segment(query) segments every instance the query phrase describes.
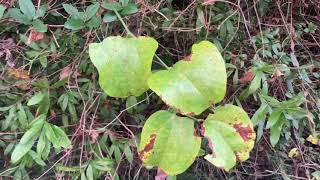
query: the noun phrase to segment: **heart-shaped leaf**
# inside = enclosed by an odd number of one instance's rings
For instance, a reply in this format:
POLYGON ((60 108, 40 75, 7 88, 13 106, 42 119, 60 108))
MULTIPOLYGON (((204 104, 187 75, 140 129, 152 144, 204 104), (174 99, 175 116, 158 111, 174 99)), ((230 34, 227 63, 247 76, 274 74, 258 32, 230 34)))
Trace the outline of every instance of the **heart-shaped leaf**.
POLYGON ((199 114, 209 107, 211 105, 219 102, 224 98, 226 90, 226 73, 224 61, 217 48, 211 43, 207 41, 203 41, 194 45, 193 44, 190 60, 185 60, 177 62, 171 69, 159 71, 151 76, 148 81, 149 87, 169 105, 175 108, 183 114, 199 114))
POLYGON ((159 166, 166 174, 171 175, 175 175, 184 172, 194 161, 200 149, 201 138, 194 135, 194 125, 193 121, 189 118, 176 116, 176 115, 167 111, 162 110, 155 113, 149 117, 144 126, 141 137, 141 141, 139 150, 139 154, 140 158, 146 166, 159 166))
POLYGON ((89 49, 89 53, 91 60, 99 72, 99 81, 100 85, 107 95, 114 97, 121 97, 136 96, 140 95, 148 89, 147 80, 151 74, 151 66, 153 57, 158 46, 157 41, 149 37, 128 38, 124 38, 117 36, 119 37, 107 37, 103 42, 90 44, 89 49))
POLYGON ((208 140, 213 153, 205 156, 205 160, 206 159, 217 167, 222 168, 228 171, 230 169, 235 165, 237 161, 246 161, 249 157, 249 153, 253 148, 256 135, 254 131, 253 126, 246 112, 242 108, 232 105, 228 104, 228 105, 218 107, 215 111, 215 113, 208 116, 204 123, 204 127, 205 131, 204 135, 208 140))

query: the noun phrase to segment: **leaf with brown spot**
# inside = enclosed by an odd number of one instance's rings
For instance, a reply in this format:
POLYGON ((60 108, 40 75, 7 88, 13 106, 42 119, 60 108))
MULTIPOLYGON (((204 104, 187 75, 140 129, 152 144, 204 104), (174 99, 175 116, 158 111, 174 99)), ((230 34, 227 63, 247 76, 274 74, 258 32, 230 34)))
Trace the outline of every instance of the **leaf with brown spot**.
POLYGON ((193 120, 187 117, 180 117, 172 113, 167 111, 161 110, 151 115, 146 122, 143 128, 141 136, 141 140, 139 148, 139 157, 143 162, 145 166, 158 166, 162 170, 168 175, 174 175, 179 174, 185 171, 194 161, 200 149, 201 139, 200 137, 194 135, 194 124, 193 120))
POLYGON ((219 102, 224 98, 226 91, 227 74, 226 73, 225 62, 218 49, 214 44, 208 41, 202 41, 193 45, 191 56, 189 61, 183 60, 179 61, 167 70, 162 70, 152 74, 148 80, 148 84, 151 90, 153 90, 167 104, 171 107, 178 109, 181 114, 187 115, 192 114, 196 115, 200 114, 212 105, 219 102))
POLYGON ((254 131, 253 126, 247 113, 241 108, 233 105, 227 104, 227 105, 218 107, 215 111, 215 113, 208 116, 204 123, 205 132, 204 135, 209 141, 209 145, 212 150, 212 154, 206 155, 205 158, 214 165, 221 168, 225 169, 227 171, 234 167, 237 161, 246 161, 249 157, 249 153, 253 148, 256 135, 254 131))

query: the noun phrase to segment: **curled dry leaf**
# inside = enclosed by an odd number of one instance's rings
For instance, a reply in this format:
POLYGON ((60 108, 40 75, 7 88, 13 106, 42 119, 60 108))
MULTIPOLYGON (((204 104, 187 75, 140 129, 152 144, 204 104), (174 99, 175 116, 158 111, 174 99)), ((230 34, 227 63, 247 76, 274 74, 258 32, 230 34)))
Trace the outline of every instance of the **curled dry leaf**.
POLYGON ((36 42, 42 40, 44 37, 44 33, 40 32, 35 31, 37 30, 31 29, 28 37, 27 44, 29 45, 33 43, 34 42, 36 42))
POLYGON ((288 157, 293 158, 298 157, 300 154, 299 150, 297 149, 299 148, 294 148, 290 150, 288 154, 288 157))
POLYGON ((9 68, 8 67, 8 71, 7 69, 9 75, 14 77, 18 79, 27 80, 31 80, 30 76, 29 75, 28 71, 22 70, 24 69, 9 68))
POLYGON ((92 143, 94 143, 98 140, 97 139, 99 136, 98 132, 95 130, 91 130, 90 133, 90 135, 92 143))
POLYGON ((309 135, 307 139, 307 141, 315 145, 320 145, 320 137, 312 136, 314 135, 309 135))
POLYGON ((72 70, 70 66, 65 66, 67 67, 64 67, 60 73, 59 78, 59 80, 62 80, 70 76, 72 72, 72 70))
POLYGON ((281 71, 277 69, 273 74, 272 77, 279 77, 284 75, 281 71))
POLYGON ((27 90, 31 89, 31 81, 27 80, 23 80, 19 81, 15 83, 15 87, 16 87, 22 90, 27 90))
POLYGON ((244 74, 244 76, 239 79, 239 82, 242 83, 246 83, 252 81, 255 75, 252 70, 250 70, 244 74))

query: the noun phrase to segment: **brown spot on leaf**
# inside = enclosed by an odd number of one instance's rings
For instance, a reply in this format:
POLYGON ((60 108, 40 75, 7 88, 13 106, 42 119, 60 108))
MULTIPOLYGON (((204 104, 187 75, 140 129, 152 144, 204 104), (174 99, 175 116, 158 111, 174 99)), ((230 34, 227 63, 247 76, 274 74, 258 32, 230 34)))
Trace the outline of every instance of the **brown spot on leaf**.
POLYGON ((212 140, 208 138, 208 140, 209 146, 212 151, 211 156, 213 157, 211 158, 216 158, 216 155, 214 151, 213 144, 212 140))
POLYGON ((145 155, 145 154, 150 152, 153 148, 155 143, 156 138, 156 134, 151 134, 149 140, 149 141, 145 146, 139 153, 139 156, 142 161, 146 158, 145 155))
POLYGON ((241 123, 237 123, 239 124, 234 124, 234 126, 233 126, 243 139, 245 141, 247 141, 251 139, 253 131, 251 127, 248 125, 246 126, 241 123))
POLYGON ((189 55, 187 56, 182 60, 187 61, 191 61, 192 59, 192 55, 189 55))

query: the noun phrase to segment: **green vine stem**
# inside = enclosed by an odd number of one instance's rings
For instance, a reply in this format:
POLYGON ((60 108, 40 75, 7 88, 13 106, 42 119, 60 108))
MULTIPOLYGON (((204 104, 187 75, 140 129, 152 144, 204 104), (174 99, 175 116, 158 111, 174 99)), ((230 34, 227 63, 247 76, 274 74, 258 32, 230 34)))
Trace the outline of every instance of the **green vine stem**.
POLYGON ((120 14, 115 10, 114 11, 115 13, 119 19, 121 23, 125 29, 128 35, 132 37, 136 37, 129 29, 123 20, 120 14))
MULTIPOLYGON (((121 23, 125 29, 128 35, 132 37, 136 37, 129 29, 128 27, 123 20, 120 14, 115 10, 114 11, 121 23)), ((160 62, 160 64, 166 68, 167 69, 169 69, 169 65, 168 67, 157 55, 155 55, 156 59, 160 62)))

